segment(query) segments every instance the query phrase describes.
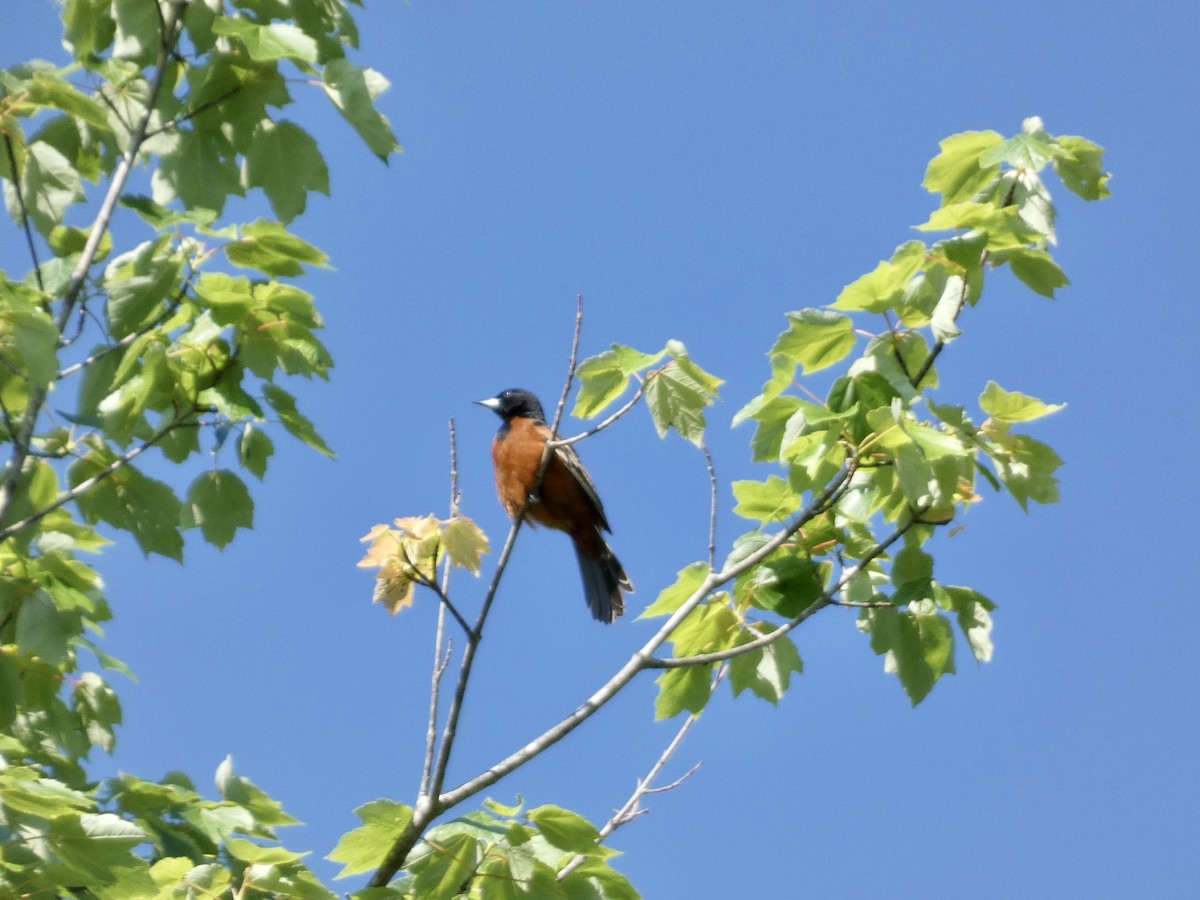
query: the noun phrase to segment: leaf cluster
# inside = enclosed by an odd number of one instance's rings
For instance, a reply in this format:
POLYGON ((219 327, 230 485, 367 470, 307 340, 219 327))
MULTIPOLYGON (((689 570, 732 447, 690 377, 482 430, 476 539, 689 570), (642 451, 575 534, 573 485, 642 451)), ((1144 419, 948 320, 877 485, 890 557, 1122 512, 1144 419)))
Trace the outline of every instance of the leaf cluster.
POLYGON ((946 139, 927 169, 924 185, 940 197, 940 206, 918 230, 953 232, 933 243, 909 240, 867 274, 851 282, 828 308, 793 311, 769 353, 771 379, 734 417, 734 425, 752 423, 751 458, 776 470, 762 479, 733 482, 734 512, 755 526, 735 541, 721 571, 741 568, 725 590, 695 596, 712 570, 701 562, 686 568, 642 615, 652 617, 686 613, 671 633, 676 663, 659 677, 658 717, 700 712, 707 703, 722 665, 728 665, 730 687, 776 703, 802 665, 788 631, 825 605, 858 608, 858 625, 914 704, 920 702, 943 674, 954 671, 955 624, 976 661, 991 659, 991 601, 971 588, 944 585, 933 577, 933 556, 923 548, 938 530, 957 522, 991 490, 1008 493, 1023 507, 1058 500, 1056 472, 1062 461, 1049 446, 1014 428, 1063 408, 988 381, 974 406, 938 402, 930 395, 939 383, 936 360, 946 346, 961 337, 961 314, 982 300, 988 275, 1005 267, 1036 293, 1049 297, 1068 281, 1054 259, 1056 211, 1041 174, 1051 164, 1067 187, 1087 200, 1108 196, 1099 147, 1079 137, 1051 137, 1038 119, 1029 119, 1012 139, 993 132, 969 132, 946 139), (808 387, 806 377, 840 363, 846 367, 821 398, 808 387))
POLYGON ((118 695, 96 668, 130 674, 97 644, 111 611, 98 573, 79 556, 101 551, 115 531, 130 534, 143 552, 181 560, 189 530, 221 549, 253 522, 253 502, 245 474, 265 478, 280 428, 324 455, 332 452, 284 385, 289 378, 326 379, 332 367, 314 297, 293 283, 327 257, 288 228, 315 192, 329 194, 329 174, 314 137, 284 114, 297 83, 336 108, 373 154, 385 159, 400 148, 374 101, 388 85, 383 77, 350 61, 359 34, 343 0, 64 0, 62 13, 66 66, 37 61, 0 70, 0 170, 12 234, 23 237, 30 265, 26 272, 0 272, 0 853, 0 893, 35 897, 80 894, 105 898, 218 895, 329 897, 300 859, 278 845, 273 829, 293 822, 259 789, 224 765, 218 771, 219 801, 204 800, 180 773, 152 783, 127 775, 98 784, 86 774, 89 754, 113 749, 122 714, 118 695), (266 198, 274 217, 236 223, 225 218, 229 199, 257 192, 266 198))
MULTIPOLYGON (((412 900, 451 900, 456 897, 514 900, 552 896, 590 898, 597 900, 632 900, 639 896, 627 879, 607 863, 617 853, 600 843, 600 832, 580 814, 549 804, 523 812, 523 802, 511 807, 486 799, 482 808, 428 830, 413 851, 404 874, 384 887, 374 887, 351 894, 357 900, 383 900, 389 898, 412 900)), ((379 866, 391 847, 395 835, 412 821, 413 809, 389 800, 376 800, 355 810, 363 824, 343 837, 329 858, 344 865, 339 878, 371 871, 379 866)))

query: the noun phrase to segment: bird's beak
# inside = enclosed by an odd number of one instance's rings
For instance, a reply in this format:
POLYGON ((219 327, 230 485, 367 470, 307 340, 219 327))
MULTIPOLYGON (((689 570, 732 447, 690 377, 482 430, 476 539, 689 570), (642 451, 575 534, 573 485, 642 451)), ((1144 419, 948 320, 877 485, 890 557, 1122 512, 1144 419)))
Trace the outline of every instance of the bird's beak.
POLYGON ((500 406, 500 400, 494 397, 486 399, 473 401, 477 404, 485 407, 495 412, 499 412, 500 406))

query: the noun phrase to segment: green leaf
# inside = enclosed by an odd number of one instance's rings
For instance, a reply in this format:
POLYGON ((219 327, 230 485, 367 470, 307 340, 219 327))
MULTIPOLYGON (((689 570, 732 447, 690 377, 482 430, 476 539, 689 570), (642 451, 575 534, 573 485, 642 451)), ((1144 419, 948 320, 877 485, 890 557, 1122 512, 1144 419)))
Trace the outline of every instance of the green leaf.
POLYGON ((373 69, 361 69, 345 58, 331 59, 325 66, 323 73, 325 91, 336 107, 359 134, 372 152, 385 162, 391 154, 402 149, 396 138, 386 117, 379 113, 374 104, 375 99, 389 87, 387 79, 373 69))
POLYGON ((39 775, 35 777, 33 769, 9 768, 0 773, 0 800, 7 809, 48 819, 72 814, 79 810, 94 809, 94 801, 82 792, 71 789, 59 781, 39 775))
POLYGON ((234 773, 232 756, 227 756, 218 767, 215 777, 216 784, 224 799, 240 807, 251 815, 259 826, 273 827, 299 824, 297 820, 284 812, 280 804, 247 779, 234 773))
POLYGON ((114 727, 122 722, 122 710, 117 694, 96 673, 86 672, 81 674, 72 694, 75 710, 86 729, 90 742, 111 754, 116 742, 114 727))
POLYGON ((68 0, 62 12, 64 31, 64 43, 73 53, 77 59, 82 59, 105 49, 112 42, 115 30, 115 22, 110 12, 110 0, 68 0))
POLYGON ((900 306, 904 300, 907 283, 921 268, 925 260, 925 245, 920 242, 910 242, 898 247, 890 261, 881 261, 873 271, 859 278, 844 288, 833 305, 836 309, 857 310, 880 313, 900 306))
MULTIPOLYGON (((55 226, 62 224, 67 208, 86 199, 79 173, 67 158, 57 149, 46 142, 35 140, 27 146, 22 179, 22 196, 30 219, 42 234, 48 235, 55 226)), ((9 211, 15 220, 21 221, 21 211, 14 191, 5 190, 9 211)))
POLYGON ((107 309, 112 338, 120 339, 136 331, 155 316, 173 297, 182 271, 183 259, 170 248, 167 236, 142 244, 134 250, 115 258, 105 269, 104 284, 108 291, 107 309))
POLYGON ((72 874, 84 881, 99 885, 110 884, 115 881, 115 870, 145 863, 130 855, 133 848, 148 839, 148 835, 137 826, 112 813, 96 814, 85 813, 78 816, 59 816, 51 821, 46 842, 62 863, 72 869, 72 874))
POLYGON ((993 654, 993 645, 991 637, 992 625, 991 611, 996 607, 988 598, 970 588, 954 586, 945 586, 943 590, 948 599, 950 608, 956 613, 958 624, 967 640, 976 661, 980 663, 989 662, 993 654))
POLYGON ((156 57, 161 44, 160 29, 160 17, 162 13, 153 5, 137 0, 113 0, 113 11, 116 27, 112 53, 115 58, 128 60, 141 66, 151 63, 156 57))
POLYGON ((557 896, 562 893, 569 897, 584 900, 641 900, 641 895, 625 877, 610 866, 603 860, 593 857, 587 859, 567 876, 556 884, 552 883, 538 896, 557 896))
POLYGON ((306 210, 308 192, 316 191, 329 196, 329 172, 315 140, 303 129, 287 121, 274 122, 264 118, 255 130, 250 147, 245 156, 245 184, 247 188, 261 187, 268 196, 274 213, 285 224, 306 210))
POLYGON ((536 824, 541 834, 551 845, 570 852, 591 855, 599 852, 598 842, 600 838, 598 830, 586 819, 574 812, 552 805, 544 805, 531 810, 527 814, 527 818, 536 824))
POLYGON ((221 15, 213 22, 212 31, 216 34, 236 37, 244 44, 251 59, 262 63, 285 58, 307 62, 316 62, 318 58, 317 43, 299 28, 291 24, 276 22, 265 25, 256 24, 245 19, 221 15))
POLYGON ((733 512, 741 517, 766 523, 785 520, 799 510, 802 498, 793 490, 787 481, 772 474, 764 482, 752 481, 736 481, 731 484, 737 504, 733 512))
POLYGON ((246 863, 266 865, 279 865, 296 861, 308 854, 289 851, 282 847, 268 847, 259 845, 246 840, 235 838, 228 838, 225 842, 225 847, 234 858, 246 863))
POLYGON ((1033 248, 1015 248, 995 254, 994 262, 1007 262, 1015 276, 1038 294, 1053 299, 1055 290, 1070 284, 1069 280, 1057 263, 1046 251, 1033 248))
POLYGON ((252 268, 274 277, 304 275, 303 264, 327 268, 327 256, 314 246, 287 232, 279 223, 266 220, 258 220, 242 229, 242 238, 225 245, 226 256, 233 264, 243 268, 252 268))
POLYGON ((657 721, 673 718, 685 710, 697 715, 702 711, 711 694, 711 665, 667 669, 656 681, 660 689, 655 702, 655 717, 657 721))
POLYGON ((578 418, 591 418, 618 398, 628 387, 630 376, 659 361, 666 353, 665 349, 654 355, 646 354, 628 347, 614 344, 611 349, 584 360, 577 369, 577 376, 580 382, 580 389, 572 415, 578 418))
POLYGON ((1059 148, 1066 152, 1054 158, 1054 168, 1066 187, 1085 200, 1098 200, 1112 196, 1107 183, 1111 176, 1103 170, 1103 147, 1078 136, 1059 136, 1057 140, 1059 148))
POLYGON ((249 529, 253 528, 253 503, 245 485, 237 475, 227 470, 217 470, 204 473, 194 480, 188 490, 187 499, 191 519, 197 525, 208 542, 222 549, 232 541, 238 527, 249 529))
POLYGON ((286 430, 301 441, 324 455, 332 457, 333 453, 316 431, 312 423, 297 411, 294 397, 281 388, 271 384, 264 384, 263 391, 265 398, 278 415, 286 430))
POLYGON ((326 859, 343 864, 343 868, 335 877, 339 879, 374 869, 381 863, 397 837, 412 822, 413 812, 411 807, 385 799, 379 799, 358 807, 354 812, 364 824, 344 835, 326 859))
POLYGON ((944 278, 941 292, 936 301, 930 316, 930 325, 936 339, 948 344, 962 334, 957 326, 957 320, 967 298, 967 285, 964 279, 956 275, 949 275, 944 278))
POLYGON ((790 324, 789 330, 782 333, 771 350, 771 354, 783 354, 795 363, 803 366, 806 374, 815 372, 841 361, 854 347, 856 339, 850 318, 827 310, 807 309, 786 314, 790 324))
POLYGON ((578 368, 577 375, 580 382, 580 388, 572 415, 582 419, 590 418, 616 400, 627 389, 629 378, 622 370, 615 352, 606 351, 584 361, 578 368))
POLYGON ((1032 171, 1024 169, 1005 173, 997 187, 997 199, 1008 198, 1008 205, 1016 207, 1021 220, 1031 231, 1029 237, 1031 242, 1052 244, 1056 242, 1055 226, 1056 214, 1051 195, 1038 175, 1032 171))
POLYGON ((734 419, 732 425, 736 426, 747 418, 753 418, 758 424, 751 442, 752 460, 758 462, 775 461, 779 459, 787 425, 802 403, 798 398, 787 396, 778 396, 758 405, 753 401, 741 410, 734 419))
POLYGON ((669 429, 674 429, 687 440, 698 446, 703 442, 705 423, 703 409, 715 401, 711 377, 685 357, 677 359, 650 375, 646 388, 646 401, 659 436, 664 437, 669 429))
POLYGON ((801 613, 820 597, 824 589, 826 575, 821 565, 808 558, 793 556, 783 556, 776 558, 770 558, 761 565, 753 569, 747 587, 751 600, 755 606, 773 611, 787 619, 793 618, 801 613))
POLYGON ((1006 434, 999 439, 1000 449, 993 449, 989 452, 997 464, 1001 480, 1024 510, 1030 500, 1043 504, 1055 503, 1059 500, 1058 482, 1053 473, 1064 463, 1052 448, 1028 436, 1006 434))
POLYGON ((995 131, 967 132, 954 135, 940 142, 940 152, 928 165, 922 185, 931 192, 942 194, 943 205, 970 199, 996 177, 998 165, 982 165, 980 161, 982 154, 1003 141, 1003 137, 995 131))
POLYGON ((55 108, 104 132, 109 131, 107 115, 101 104, 79 91, 72 85, 55 74, 47 72, 39 72, 34 75, 27 88, 27 97, 30 102, 55 108))
POLYGON ((736 644, 742 631, 740 622, 729 606, 727 594, 718 594, 709 602, 696 608, 675 628, 670 637, 674 645, 674 656, 682 657, 724 650, 736 644))
POLYGON ((461 888, 472 876, 481 859, 481 849, 477 840, 466 834, 451 834, 447 836, 428 840, 415 851, 406 868, 411 875, 413 896, 433 900, 450 900, 461 896, 461 888))
MULTIPOLYGON (((268 460, 274 452, 273 443, 268 435, 260 428, 248 422, 244 428, 242 436, 238 446, 239 450, 239 462, 260 480, 264 478, 268 460)), ((187 429, 193 433, 195 429, 187 429)))
POLYGON ((1040 128, 1040 119, 1037 128, 1034 132, 1024 132, 991 147, 980 156, 980 166, 991 166, 1004 162, 1017 169, 1027 169, 1037 172, 1059 154, 1054 143, 1046 139, 1046 135, 1040 128))
POLYGON ((991 417, 1007 423, 1031 421, 1056 412, 1064 408, 1066 404, 1047 404, 1038 399, 1022 393, 1006 391, 994 381, 989 381, 979 399, 980 407, 991 417))
POLYGON ((710 571, 707 564, 698 562, 691 564, 678 572, 676 581, 662 591, 654 602, 644 610, 638 618, 645 619, 669 615, 673 613, 699 588, 710 571))
POLYGON ((201 275, 195 284, 196 297, 211 313, 213 321, 220 325, 234 325, 241 324, 257 304, 253 294, 250 282, 246 277, 233 277, 224 273, 206 272, 201 275))
MULTIPOLYGON (((794 642, 785 634, 764 647, 733 658, 730 667, 730 683, 735 697, 747 689, 776 706, 790 685, 790 677, 793 672, 800 674, 804 669, 794 642)), ((765 633, 769 633, 774 629, 766 624, 758 626, 765 633)))
MULTIPOLYGON (((91 229, 84 229, 71 226, 60 225, 55 227, 48 237, 47 242, 56 256, 63 258, 71 257, 81 253, 84 249, 91 233, 91 229)), ((96 261, 100 261, 108 257, 112 249, 112 239, 111 232, 106 230, 97 246, 96 261)))
MULTIPOLYGON (((91 524, 101 520, 132 533, 144 554, 157 553, 182 562, 183 539, 179 531, 180 503, 168 485, 144 475, 131 465, 124 465, 79 495, 76 501, 85 519, 91 524)), ((72 488, 101 473, 116 459, 110 450, 99 451, 95 450, 69 468, 69 478, 72 488)))
POLYGON ((60 336, 58 329, 48 314, 37 308, 25 308, 0 308, 0 337, 6 345, 10 339, 22 369, 34 385, 45 388, 53 381, 58 372, 57 344, 60 336))
POLYGON ((891 606, 866 610, 865 620, 868 624, 872 649, 878 654, 885 656, 885 671, 898 676, 905 691, 914 707, 926 697, 943 674, 954 672, 953 645, 953 633, 949 622, 936 612, 920 613, 910 610, 899 611, 891 606))
POLYGON ((217 219, 217 212, 210 209, 198 208, 179 211, 168 209, 148 197, 141 195, 123 195, 118 202, 122 205, 135 211, 145 221, 157 230, 165 230, 180 224, 189 224, 210 225, 217 219))
POLYGON ((69 642, 75 631, 71 626, 67 616, 58 609, 50 597, 44 591, 38 591, 21 600, 16 620, 15 640, 21 651, 39 658, 55 667, 62 665, 69 655, 69 642))
POLYGON ((236 152, 226 136, 220 132, 184 128, 172 133, 173 146, 161 154, 159 167, 154 171, 151 181, 155 203, 165 205, 177 199, 188 209, 212 210, 219 214, 223 210, 228 196, 243 194, 240 172, 236 162, 236 152))
POLYGON ((932 578, 933 566, 933 557, 928 554, 915 544, 909 544, 896 555, 893 561, 891 577, 894 584, 901 585, 907 582, 927 582, 932 578))
POLYGON ((947 205, 934 212, 926 222, 916 227, 923 231, 964 230, 979 229, 988 232, 1004 233, 1013 231, 1013 222, 1018 216, 1018 211, 1013 207, 1001 207, 991 202, 962 201, 958 203, 947 205))

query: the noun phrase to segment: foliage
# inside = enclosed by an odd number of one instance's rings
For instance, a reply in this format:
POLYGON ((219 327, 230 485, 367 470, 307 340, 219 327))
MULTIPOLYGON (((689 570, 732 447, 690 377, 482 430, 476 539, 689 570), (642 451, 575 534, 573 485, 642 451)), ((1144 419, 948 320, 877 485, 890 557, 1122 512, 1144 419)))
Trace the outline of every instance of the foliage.
MULTIPOLYGON (((205 799, 183 773, 148 782, 128 774, 96 784, 86 773, 92 748, 111 752, 122 716, 118 695, 96 668, 126 672, 93 638, 112 615, 99 574, 80 555, 98 552, 115 530, 128 532, 144 553, 181 559, 188 530, 220 548, 253 523, 253 501, 242 471, 264 478, 279 427, 322 454, 331 451, 281 383, 288 376, 327 378, 331 367, 313 297, 292 283, 326 256, 287 227, 330 182, 316 140, 279 112, 292 102, 289 71, 321 90, 373 153, 385 161, 399 146, 374 102, 388 82, 346 56, 358 44, 354 20, 341 0, 65 0, 62 19, 70 66, 34 62, 0 72, 0 171, 7 209, 29 252, 29 273, 0 273, 0 435, 7 456, 0 482, 0 895, 32 897, 333 897, 275 832, 295 821, 226 760, 217 771, 218 799, 205 799), (274 217, 231 223, 225 210, 257 192, 274 217), (202 429, 209 433, 215 464, 199 466, 202 429)), ((976 131, 944 140, 924 179, 941 204, 919 229, 944 236, 904 244, 824 309, 793 311, 768 355, 770 378, 733 419, 751 425, 750 455, 769 472, 731 485, 735 514, 751 523, 718 567, 716 556, 685 566, 642 616, 665 619, 655 634, 585 705, 511 755, 455 787, 444 784, 464 697, 492 598, 512 552, 520 516, 503 545, 473 626, 449 591, 452 566, 479 573, 490 541, 455 505, 447 518, 407 517, 371 530, 363 565, 378 570, 376 598, 396 614, 425 589, 440 603, 438 689, 450 660, 445 615, 452 614, 466 635, 448 708, 432 705, 425 769, 413 805, 381 798, 358 808, 360 822, 330 853, 346 876, 371 874, 356 897, 636 897, 603 840, 635 815, 639 793, 602 829, 556 805, 459 807, 549 748, 647 670, 659 672, 656 716, 694 722, 722 681, 776 704, 803 666, 789 632, 830 604, 858 609, 858 626, 915 705, 955 666, 957 634, 977 661, 990 659, 992 601, 969 588, 935 579, 932 539, 990 489, 1009 493, 1023 506, 1057 500, 1055 452, 1020 429, 1062 407, 989 381, 974 405, 935 402, 938 357, 962 332, 963 310, 982 301, 989 275, 1005 268, 1036 293, 1050 298, 1068 281, 1053 257, 1057 213, 1041 174, 1051 165, 1067 188, 1088 200, 1108 196, 1100 148, 1080 137, 1052 137, 1032 118, 1014 138, 976 131), (803 379, 833 366, 842 368, 821 400, 803 379)), ((673 340, 655 354, 619 346, 579 364, 575 414, 608 428, 643 401, 660 436, 674 431, 706 453, 707 412, 722 385, 673 340)))
MULTIPOLYGON (((1017 428, 1063 408, 988 381, 974 406, 934 401, 938 357, 961 336, 961 314, 981 302, 989 275, 1006 269, 1036 293, 1050 298, 1068 280, 1053 258, 1056 210, 1040 174, 1051 164, 1067 187, 1087 200, 1108 196, 1099 147, 1079 137, 1052 137, 1034 117, 1010 140, 992 132, 963 133, 947 139, 927 169, 924 184, 941 202, 920 231, 950 233, 932 242, 908 241, 870 272, 847 285, 830 307, 787 313, 787 326, 769 351, 770 378, 733 418, 733 425, 752 423, 751 458, 773 471, 731 484, 735 514, 752 523, 718 567, 715 557, 687 565, 641 616, 667 621, 585 706, 482 774, 448 791, 440 783, 455 737, 457 708, 452 705, 440 744, 426 749, 439 763, 423 782, 416 805, 383 829, 368 818, 333 854, 351 872, 375 870, 372 884, 408 896, 542 896, 534 871, 515 868, 520 848, 478 835, 455 842, 446 852, 463 866, 438 885, 421 879, 435 819, 516 769, 571 731, 643 671, 659 670, 656 716, 661 719, 687 714, 683 734, 725 679, 735 695, 748 692, 776 704, 804 667, 789 632, 826 606, 857 608, 859 628, 915 706, 955 667, 957 631, 976 662, 990 660, 993 602, 970 587, 944 584, 935 578, 931 540, 981 499, 981 489, 1008 493, 1021 505, 1056 502, 1057 454, 1017 428), (843 365, 822 400, 804 382, 808 375, 843 365), (516 883, 487 886, 483 873, 507 864, 516 883), (669 642, 670 655, 654 655, 669 642)), ((577 417, 598 419, 633 391, 632 398, 591 431, 610 426, 642 400, 660 436, 672 430, 704 449, 705 413, 721 384, 673 341, 654 354, 619 345, 578 365, 577 417)), ((475 627, 469 627, 432 575, 435 557, 425 556, 424 581, 463 625, 469 639, 457 688, 462 695, 495 585, 506 564, 518 521, 509 537, 475 627)), ((412 563, 412 551, 383 546, 378 525, 365 565, 380 567, 380 585, 412 563)), ((558 869, 560 890, 575 870, 566 862, 558 869)), ((588 896, 622 896, 603 885, 588 896)), ((602 835, 629 820, 618 813, 602 835)))
POLYGON ((66 893, 107 898, 208 895, 330 897, 296 855, 277 845, 275 829, 294 821, 226 761, 218 771, 219 800, 205 800, 181 773, 153 783, 127 775, 96 785, 85 773, 92 748, 111 751, 122 715, 117 693, 91 666, 126 671, 93 640, 111 614, 98 573, 79 556, 105 546, 97 526, 129 532, 143 552, 181 559, 188 529, 220 548, 253 523, 253 502, 240 468, 261 480, 273 454, 276 425, 322 453, 330 451, 283 385, 284 376, 327 378, 332 361, 316 334, 323 325, 312 296, 288 280, 326 263, 324 254, 285 227, 306 208, 310 191, 329 192, 328 173, 315 139, 280 112, 292 103, 291 73, 319 86, 381 159, 399 148, 373 102, 387 81, 346 58, 358 43, 354 23, 342 0, 195 0, 66 0, 62 12, 69 66, 35 62, 0 71, 0 167, 6 206, 29 251, 29 273, 0 273, 0 435, 6 454, 0 497, 0 894, 47 898, 66 893), (237 223, 224 215, 230 200, 260 193, 275 217, 237 223), (177 469, 192 481, 174 485, 151 475, 177 469), (202 463, 201 431, 211 434, 213 463, 202 463))

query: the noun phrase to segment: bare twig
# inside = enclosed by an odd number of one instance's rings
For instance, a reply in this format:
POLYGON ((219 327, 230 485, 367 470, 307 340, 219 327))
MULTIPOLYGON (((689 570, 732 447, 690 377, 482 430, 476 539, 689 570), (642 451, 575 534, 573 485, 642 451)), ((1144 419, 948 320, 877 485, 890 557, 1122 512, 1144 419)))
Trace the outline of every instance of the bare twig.
POLYGON ((883 553, 913 527, 920 523, 919 516, 915 514, 891 535, 874 547, 853 566, 845 570, 836 583, 799 614, 767 634, 731 649, 684 657, 664 658, 650 658, 645 661, 645 667, 651 669, 665 669, 707 665, 725 661, 771 644, 805 621, 821 609, 834 603, 834 597, 849 581, 872 561, 883 553))
MULTIPOLYGON (((599 830, 599 843, 603 842, 619 828, 648 812, 641 804, 644 797, 651 794, 659 794, 675 789, 698 771, 701 764, 697 763, 682 776, 669 784, 655 787, 654 783, 698 719, 699 714, 691 714, 685 720, 644 778, 638 780, 635 790, 625 802, 599 830)), ((571 860, 557 873, 557 880, 561 881, 584 862, 586 857, 581 854, 571 860)), ((728 663, 721 666, 712 682, 709 693, 710 699, 728 671, 728 663)))
POLYGON ((21 184, 21 180, 13 147, 11 135, 5 132, 3 138, 10 171, 12 175, 12 184, 20 216, 21 225, 24 232, 29 253, 33 264, 35 277, 39 290, 45 291, 39 260, 21 184))
POLYGON ((612 425, 632 409, 642 398, 645 392, 645 383, 641 381, 637 390, 628 402, 604 420, 595 426, 569 438, 557 438, 549 442, 551 447, 560 447, 574 444, 588 438, 612 425))
MULTIPOLYGON (((445 618, 449 603, 441 603, 439 607, 435 636, 434 665, 431 678, 430 705, 426 739, 426 747, 419 796, 429 796, 437 742, 437 728, 441 683, 451 658, 452 644, 445 641, 445 618)), ((450 513, 452 518, 458 513, 460 498, 458 475, 456 428, 454 418, 449 419, 450 481, 450 513)), ((441 596, 448 597, 451 562, 447 557, 444 564, 441 596)))
POLYGON ((716 530, 718 506, 718 483, 711 453, 706 442, 702 442, 700 447, 704 455, 709 476, 710 484, 710 511, 708 545, 708 559, 710 571, 715 570, 716 536, 716 530))

